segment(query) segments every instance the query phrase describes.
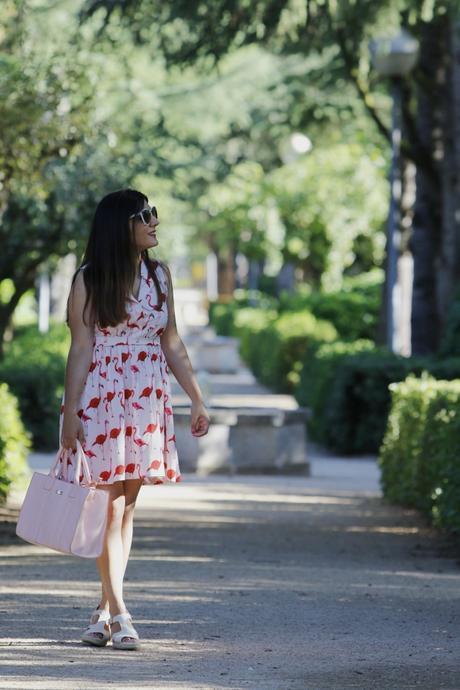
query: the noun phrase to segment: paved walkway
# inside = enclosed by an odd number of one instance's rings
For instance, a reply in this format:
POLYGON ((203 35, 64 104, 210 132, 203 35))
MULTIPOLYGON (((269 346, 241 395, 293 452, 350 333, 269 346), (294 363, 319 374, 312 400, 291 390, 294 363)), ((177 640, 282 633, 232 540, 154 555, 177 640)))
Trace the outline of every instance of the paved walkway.
MULTIPOLYGON (((3 637, 0 652, 0 689, 27 689, 152 688, 156 690, 221 690, 250 688, 254 690, 346 690, 350 688, 387 690, 460 688, 459 599, 460 569, 450 550, 443 550, 445 541, 411 512, 382 504, 375 461, 334 459, 311 448, 312 476, 308 478, 259 476, 204 478, 186 474, 182 484, 142 488, 137 507, 133 548, 127 574, 125 597, 144 643, 142 650, 131 652, 86 647, 79 642, 80 633, 99 594, 94 561, 65 556, 15 540, 0 547, 1 605, 3 637)), ((47 459, 32 455, 32 463, 44 467, 47 459)))

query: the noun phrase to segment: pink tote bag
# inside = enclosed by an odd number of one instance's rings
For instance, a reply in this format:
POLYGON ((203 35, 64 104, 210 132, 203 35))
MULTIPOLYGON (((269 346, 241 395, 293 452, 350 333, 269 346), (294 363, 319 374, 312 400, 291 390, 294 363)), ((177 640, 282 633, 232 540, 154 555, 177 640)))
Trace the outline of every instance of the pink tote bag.
POLYGON ((77 439, 76 459, 73 482, 68 481, 68 469, 67 454, 73 452, 61 446, 51 467, 48 474, 34 472, 21 508, 16 527, 16 534, 21 538, 31 543, 48 547, 59 552, 87 558, 95 558, 101 555, 107 523, 108 501, 108 491, 96 488, 96 482, 92 482, 87 460, 81 444, 77 439), (59 459, 63 452, 65 456, 63 464, 65 478, 59 478, 56 473, 59 459), (80 484, 81 468, 87 485, 80 484))

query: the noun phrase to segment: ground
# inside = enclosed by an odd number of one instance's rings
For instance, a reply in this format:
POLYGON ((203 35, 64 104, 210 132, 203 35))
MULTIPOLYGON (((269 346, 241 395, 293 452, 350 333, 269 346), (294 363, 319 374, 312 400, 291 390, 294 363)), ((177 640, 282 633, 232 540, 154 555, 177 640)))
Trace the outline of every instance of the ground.
POLYGON ((151 688, 158 690, 221 690, 250 688, 254 690, 346 690, 350 688, 387 690, 460 688, 459 600, 460 568, 454 545, 411 511, 384 504, 380 495, 375 459, 347 460, 313 456, 312 477, 234 476, 200 477, 186 473, 181 484, 142 488, 137 507, 133 548, 126 579, 125 599, 144 644, 140 651, 88 648, 78 638, 99 595, 95 563, 30 545, 12 536, 0 548, 3 638, 0 688, 42 689, 151 688))

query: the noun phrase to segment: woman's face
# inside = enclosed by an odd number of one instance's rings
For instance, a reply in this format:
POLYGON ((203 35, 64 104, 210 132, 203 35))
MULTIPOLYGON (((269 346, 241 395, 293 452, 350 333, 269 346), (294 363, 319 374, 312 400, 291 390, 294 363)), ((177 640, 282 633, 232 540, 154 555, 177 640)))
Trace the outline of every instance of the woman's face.
MULTIPOLYGON (((154 215, 153 213, 150 213, 150 219, 148 224, 146 225, 140 215, 136 215, 130 222, 133 223, 134 240, 138 250, 140 252, 144 250, 158 245, 158 240, 156 234, 156 229, 160 222, 154 215)), ((150 207, 147 202, 143 205, 143 210, 150 211, 150 207)))

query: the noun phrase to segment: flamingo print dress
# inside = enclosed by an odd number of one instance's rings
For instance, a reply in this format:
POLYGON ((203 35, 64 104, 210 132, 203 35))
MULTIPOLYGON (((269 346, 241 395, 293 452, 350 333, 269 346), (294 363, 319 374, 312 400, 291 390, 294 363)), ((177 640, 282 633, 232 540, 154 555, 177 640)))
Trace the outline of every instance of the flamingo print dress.
MULTIPOLYGON (((139 293, 137 299, 132 295, 127 304, 128 319, 114 327, 99 328, 96 324, 92 360, 82 392, 78 413, 83 425, 85 440, 83 446, 93 480, 100 484, 107 484, 126 479, 143 479, 143 485, 179 482, 181 477, 175 440, 169 371, 159 339, 168 322, 167 296, 168 284, 165 271, 159 262, 152 262, 162 290, 158 301, 154 283, 149 274, 147 266, 142 259, 139 293)), ((59 438, 61 438, 65 395, 64 391, 59 418, 59 438)))

